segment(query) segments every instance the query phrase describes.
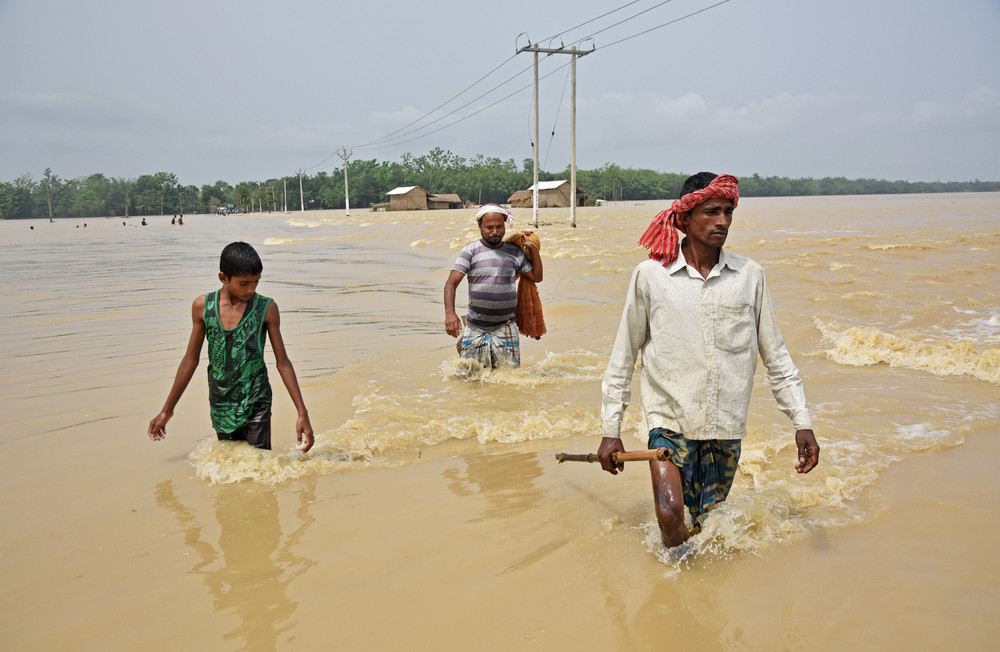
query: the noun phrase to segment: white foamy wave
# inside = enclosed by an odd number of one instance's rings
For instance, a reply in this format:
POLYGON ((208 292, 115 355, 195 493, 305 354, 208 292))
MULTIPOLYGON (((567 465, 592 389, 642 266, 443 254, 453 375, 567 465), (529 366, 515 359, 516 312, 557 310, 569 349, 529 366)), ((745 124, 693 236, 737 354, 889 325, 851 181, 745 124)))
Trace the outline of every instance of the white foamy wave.
POLYGON ((892 251, 896 250, 923 251, 947 248, 953 247, 961 243, 962 237, 957 240, 930 240, 889 243, 866 243, 858 246, 859 249, 874 251, 892 251))
POLYGON ((589 434, 600 430, 600 421, 595 409, 588 411, 557 405, 547 409, 539 409, 535 403, 526 403, 519 410, 517 405, 505 404, 485 398, 481 407, 468 413, 456 414, 450 393, 418 397, 410 396, 404 397, 387 390, 377 382, 371 381, 354 398, 355 415, 332 433, 331 438, 349 450, 363 452, 373 461, 394 453, 440 444, 446 441, 474 440, 482 444, 493 442, 514 443, 589 434))
MULTIPOLYGON (((306 472, 330 473, 357 467, 358 462, 377 467, 391 467, 412 463, 421 458, 423 452, 448 442, 474 441, 480 444, 513 444, 578 436, 588 437, 602 430, 597 405, 580 408, 561 403, 541 404, 533 401, 524 402, 509 394, 473 392, 457 400, 454 392, 397 392, 372 379, 360 386, 353 400, 354 414, 339 427, 324 433, 308 456, 324 455, 333 459, 333 465, 309 467, 306 472), (337 442, 327 456, 325 442, 337 442), (464 401, 462 411, 456 411, 456 400, 464 401)), ((639 430, 640 411, 636 410, 626 414, 623 431, 639 430)))
POLYGON ((484 367, 475 360, 463 358, 450 358, 442 362, 440 366, 441 375, 445 379, 455 379, 463 381, 475 381, 487 384, 514 385, 533 387, 543 383, 597 380, 601 378, 607 363, 607 357, 581 349, 558 353, 547 352, 545 358, 527 363, 518 368, 502 367, 494 369, 484 367))
POLYGON ((969 316, 967 320, 947 329, 942 329, 942 333, 947 337, 956 338, 969 338, 981 342, 1000 343, 1000 314, 991 309, 974 305, 968 309, 962 309, 953 305, 953 311, 969 316))
POLYGON ((286 224, 292 226, 310 228, 316 228, 322 225, 324 222, 317 220, 310 220, 302 218, 291 218, 286 221, 286 224))
MULTIPOLYGON (((795 444, 791 438, 766 439, 759 432, 744 440, 737 476, 729 497, 704 517, 701 531, 693 535, 682 548, 666 549, 662 543, 658 526, 654 519, 645 520, 636 526, 648 551, 665 565, 668 575, 677 574, 685 567, 748 554, 759 555, 775 548, 806 539, 817 532, 843 526, 865 517, 865 511, 856 508, 856 501, 877 482, 884 470, 909 454, 951 448, 965 444, 962 435, 951 431, 938 422, 930 421, 895 425, 893 431, 865 433, 830 433, 821 453, 820 464, 810 474, 803 476, 793 471, 795 444)), ((684 514, 689 526, 691 516, 684 514)))
POLYGON ((916 336, 887 333, 872 327, 846 327, 825 323, 818 319, 813 321, 826 338, 834 347, 826 351, 827 356, 836 363, 854 366, 869 366, 879 364, 924 371, 941 376, 968 376, 995 384, 1000 384, 1000 347, 990 347, 978 348, 972 341, 965 339, 930 341, 918 340, 916 336))
POLYGON ((886 296, 879 292, 868 290, 863 290, 861 291, 855 291, 844 294, 842 294, 840 298, 846 300, 874 298, 880 298, 886 296))
POLYGON ((322 441, 318 441, 307 454, 294 450, 287 452, 257 449, 244 442, 209 440, 202 442, 188 457, 199 478, 213 484, 228 484, 246 481, 272 485, 309 475, 322 475, 372 465, 372 460, 364 454, 348 452, 337 446, 322 441))

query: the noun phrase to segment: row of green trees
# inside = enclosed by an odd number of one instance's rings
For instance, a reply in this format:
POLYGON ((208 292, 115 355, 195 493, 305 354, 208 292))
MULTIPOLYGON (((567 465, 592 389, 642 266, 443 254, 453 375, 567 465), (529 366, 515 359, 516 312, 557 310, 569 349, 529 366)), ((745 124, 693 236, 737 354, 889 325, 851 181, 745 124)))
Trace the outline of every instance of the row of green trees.
MULTIPOLYGON (((180 184, 174 173, 159 172, 130 179, 115 178, 96 173, 86 177, 64 180, 47 168, 37 181, 26 173, 11 182, 0 182, 0 218, 81 217, 206 213, 231 204, 242 212, 341 208, 345 206, 344 170, 338 167, 331 172, 285 176, 260 182, 239 182, 234 186, 222 180, 200 186, 180 184)), ((348 180, 351 206, 358 208, 386 202, 388 191, 399 186, 419 186, 430 193, 454 193, 477 204, 489 202, 504 203, 515 191, 528 188, 532 182, 532 160, 526 158, 519 167, 513 159, 488 158, 480 155, 467 159, 436 147, 423 156, 404 154, 399 161, 357 160, 348 162, 348 180)), ((989 191, 1000 191, 1000 182, 915 182, 868 179, 762 177, 756 174, 740 179, 741 196, 783 196, 989 191)), ((578 185, 590 200, 652 200, 676 198, 686 174, 627 168, 608 163, 594 170, 578 170, 578 185)), ((540 180, 569 179, 569 169, 557 173, 540 172, 540 180)))

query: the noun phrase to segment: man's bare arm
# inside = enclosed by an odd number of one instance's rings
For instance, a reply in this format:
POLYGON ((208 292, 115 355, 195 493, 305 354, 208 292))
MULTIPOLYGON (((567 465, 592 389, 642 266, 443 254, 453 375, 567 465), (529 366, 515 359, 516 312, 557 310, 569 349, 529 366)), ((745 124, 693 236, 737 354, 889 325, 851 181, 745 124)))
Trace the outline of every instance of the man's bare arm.
POLYGON ((444 289, 445 320, 446 332, 453 337, 458 337, 462 330, 462 326, 461 321, 455 310, 455 300, 457 289, 465 275, 461 272, 452 270, 445 284, 444 289))

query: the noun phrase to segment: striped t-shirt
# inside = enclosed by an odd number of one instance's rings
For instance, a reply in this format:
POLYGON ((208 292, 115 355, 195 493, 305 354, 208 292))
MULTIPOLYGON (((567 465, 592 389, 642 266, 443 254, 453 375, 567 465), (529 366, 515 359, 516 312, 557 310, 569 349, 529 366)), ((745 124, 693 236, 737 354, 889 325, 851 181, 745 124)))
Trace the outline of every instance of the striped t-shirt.
POLYGON ((494 249, 477 240, 462 249, 452 269, 468 276, 469 298, 467 323, 477 329, 488 331, 493 330, 513 318, 517 302, 516 275, 531 271, 533 266, 518 246, 505 242, 499 247, 494 249))

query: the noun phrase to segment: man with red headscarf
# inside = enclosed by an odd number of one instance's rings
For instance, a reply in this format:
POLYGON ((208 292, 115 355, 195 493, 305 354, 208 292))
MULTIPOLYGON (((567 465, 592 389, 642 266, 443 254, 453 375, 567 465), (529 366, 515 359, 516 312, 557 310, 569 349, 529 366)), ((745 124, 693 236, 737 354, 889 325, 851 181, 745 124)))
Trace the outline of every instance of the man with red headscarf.
POLYGON ((630 399, 630 384, 637 357, 641 354, 641 395, 650 448, 668 447, 673 453, 671 461, 650 462, 657 519, 664 544, 670 548, 680 545, 692 535, 683 518, 686 506, 697 532, 707 511, 727 498, 734 479, 746 426, 749 403, 758 354, 768 369, 767 376, 779 408, 793 421, 798 454, 797 473, 808 473, 818 464, 819 452, 798 372, 782 340, 760 264, 723 249, 739 198, 737 178, 703 172, 686 179, 679 200, 657 216, 639 241, 650 250, 649 258, 634 270, 617 336, 602 385, 603 438, 598 453, 603 469, 615 475, 625 467, 612 461, 613 452, 625 450, 620 439, 621 420, 630 399), (685 237, 678 243, 678 230, 685 237))

